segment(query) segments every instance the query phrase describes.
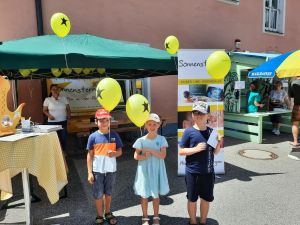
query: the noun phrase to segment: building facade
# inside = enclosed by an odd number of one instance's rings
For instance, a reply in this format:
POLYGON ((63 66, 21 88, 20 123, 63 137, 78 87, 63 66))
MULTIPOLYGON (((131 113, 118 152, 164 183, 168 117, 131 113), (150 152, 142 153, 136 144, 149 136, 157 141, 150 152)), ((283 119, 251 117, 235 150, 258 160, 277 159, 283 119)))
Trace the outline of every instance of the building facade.
MULTIPOLYGON (((163 49, 164 39, 171 34, 177 36, 180 42, 180 48, 185 49, 189 48, 194 49, 219 49, 264 52, 275 52, 282 53, 299 47, 300 41, 297 36, 300 32, 298 21, 299 15, 297 10, 300 6, 300 1, 274 0, 184 0, 167 0, 163 1, 155 0, 149 1, 127 0, 120 1, 90 0, 85 1, 77 0, 0 0, 1 11, 0 28, 0 41, 30 37, 38 35, 38 33, 49 34, 53 33, 50 26, 50 17, 56 12, 63 12, 70 18, 72 25, 71 34, 87 33, 108 38, 149 44, 153 47, 163 49), (41 20, 38 32, 36 7, 40 5, 41 20)), ((152 110, 165 117, 170 118, 171 122, 177 122, 177 76, 150 78, 151 100, 152 110)), ((23 110, 26 117, 30 115, 34 121, 42 122, 42 104, 43 100, 40 93, 44 91, 40 80, 17 81, 18 97, 18 102, 27 102, 27 107, 23 110)))

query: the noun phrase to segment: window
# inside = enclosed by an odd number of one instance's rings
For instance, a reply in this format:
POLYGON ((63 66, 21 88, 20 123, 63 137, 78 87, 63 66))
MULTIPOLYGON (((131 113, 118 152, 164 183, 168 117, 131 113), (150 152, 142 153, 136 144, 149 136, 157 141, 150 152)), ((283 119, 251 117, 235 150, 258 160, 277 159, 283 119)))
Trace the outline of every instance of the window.
POLYGON ((285 0, 264 0, 264 31, 269 32, 283 34, 284 32, 284 24, 285 4, 285 0))

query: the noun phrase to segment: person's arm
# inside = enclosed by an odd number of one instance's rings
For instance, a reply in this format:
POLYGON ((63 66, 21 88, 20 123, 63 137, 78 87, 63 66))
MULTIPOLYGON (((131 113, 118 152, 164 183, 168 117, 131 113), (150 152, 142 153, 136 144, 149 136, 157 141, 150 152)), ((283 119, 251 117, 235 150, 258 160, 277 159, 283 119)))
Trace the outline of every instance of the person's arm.
POLYGON ((213 152, 214 152, 214 155, 220 154, 219 153, 222 147, 223 149, 224 145, 223 147, 224 143, 224 136, 218 135, 218 143, 216 147, 213 152))
POLYGON ((149 148, 143 148, 143 150, 142 151, 147 153, 147 152, 156 157, 161 159, 165 159, 166 155, 166 147, 163 147, 159 150, 161 151, 156 151, 149 148))
POLYGON ((196 153, 200 152, 206 149, 206 145, 208 145, 204 142, 201 142, 197 144, 197 146, 190 148, 179 148, 179 155, 186 156, 192 155, 196 153))
POLYGON ((48 106, 43 106, 43 113, 51 120, 55 120, 54 116, 52 116, 49 112, 48 106))
POLYGON ((109 157, 118 157, 122 155, 122 148, 119 148, 115 151, 108 151, 108 153, 107 153, 109 157))
POLYGON ((254 101, 254 105, 261 108, 265 105, 260 103, 262 101, 262 97, 259 95, 255 97, 254 101))
POLYGON ((94 156, 94 152, 93 150, 89 150, 87 154, 87 161, 88 177, 88 182, 91 184, 93 184, 94 180, 94 177, 92 171, 92 165, 94 156))
POLYGON ((144 153, 146 154, 142 154, 141 155, 142 151, 141 149, 136 149, 134 155, 134 159, 137 160, 147 160, 149 158, 150 154, 149 152, 144 153))

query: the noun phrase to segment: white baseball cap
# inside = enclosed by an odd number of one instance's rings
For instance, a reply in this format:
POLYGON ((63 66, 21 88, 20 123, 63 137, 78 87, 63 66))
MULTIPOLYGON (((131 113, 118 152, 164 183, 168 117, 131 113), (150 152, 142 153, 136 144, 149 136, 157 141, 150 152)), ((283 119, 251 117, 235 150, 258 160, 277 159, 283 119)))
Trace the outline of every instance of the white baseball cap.
POLYGON ((198 111, 202 113, 207 114, 211 111, 210 110, 208 103, 203 101, 198 101, 194 103, 192 107, 192 111, 198 111))
POLYGON ((158 123, 160 123, 161 122, 159 116, 157 114, 153 113, 149 114, 149 116, 146 122, 149 121, 154 121, 158 123))

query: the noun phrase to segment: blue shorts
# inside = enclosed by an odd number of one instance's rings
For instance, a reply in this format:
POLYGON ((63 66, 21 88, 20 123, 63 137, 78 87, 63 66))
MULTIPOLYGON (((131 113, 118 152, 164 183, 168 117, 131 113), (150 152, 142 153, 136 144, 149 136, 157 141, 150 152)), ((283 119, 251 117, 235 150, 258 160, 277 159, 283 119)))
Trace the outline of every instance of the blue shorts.
POLYGON ((198 198, 199 197, 205 200, 206 201, 211 202, 214 200, 213 191, 215 179, 215 177, 214 173, 206 174, 200 174, 190 173, 186 172, 185 179, 187 190, 187 196, 188 200, 192 202, 196 202, 198 198))
POLYGON ((109 172, 104 174, 102 173, 97 172, 93 172, 94 178, 94 182, 92 186, 93 195, 94 199, 100 199, 102 198, 104 194, 109 195, 113 194, 112 193, 113 187, 115 183, 116 176, 116 172, 109 172))

